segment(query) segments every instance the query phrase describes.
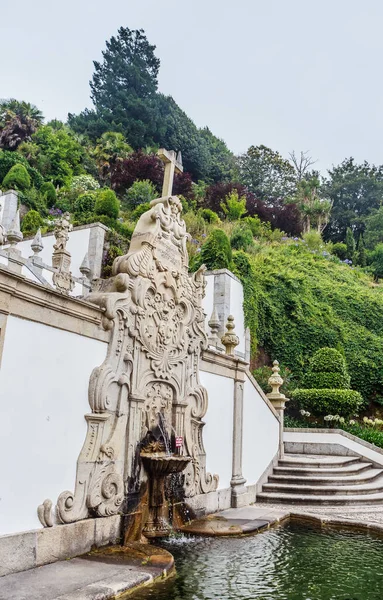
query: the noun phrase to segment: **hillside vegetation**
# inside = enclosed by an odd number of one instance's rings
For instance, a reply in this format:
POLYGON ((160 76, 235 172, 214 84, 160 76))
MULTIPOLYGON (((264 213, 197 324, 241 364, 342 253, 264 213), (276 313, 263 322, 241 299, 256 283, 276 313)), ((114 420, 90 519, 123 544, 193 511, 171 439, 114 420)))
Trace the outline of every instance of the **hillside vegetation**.
POLYGON ((299 386, 315 351, 323 347, 336 348, 344 355, 351 379, 351 388, 360 392, 372 411, 378 412, 383 404, 383 293, 380 279, 383 275, 383 166, 357 163, 349 157, 322 176, 314 169, 315 163, 306 153, 291 153, 288 159, 264 145, 252 145, 247 152, 237 157, 208 128, 198 129, 172 98, 163 96, 158 90, 159 60, 143 32, 120 28, 118 35, 109 40, 101 63, 95 62, 91 89, 94 108, 69 117, 66 123, 55 120, 46 123, 40 110, 28 102, 11 99, 0 101, 0 184, 3 190, 18 189, 24 235, 32 235, 39 229, 52 230, 56 216, 69 210, 74 225, 101 221, 110 228, 104 254, 103 275, 108 277, 114 259, 126 251, 136 222, 152 200, 162 194, 163 166, 156 153, 160 145, 183 153, 185 171, 175 177, 173 192, 181 198, 186 223, 192 238, 188 246, 191 270, 204 263, 210 268, 230 268, 240 277, 244 285, 246 320, 252 335, 252 366, 261 385, 266 386, 272 359, 280 360, 287 391, 299 386))

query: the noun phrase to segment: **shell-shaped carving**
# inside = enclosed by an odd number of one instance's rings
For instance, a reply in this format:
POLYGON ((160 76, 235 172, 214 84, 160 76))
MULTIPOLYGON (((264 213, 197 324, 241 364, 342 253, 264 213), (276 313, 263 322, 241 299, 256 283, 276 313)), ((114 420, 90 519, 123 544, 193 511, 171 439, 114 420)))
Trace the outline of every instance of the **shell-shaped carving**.
POLYGON ((123 500, 123 495, 124 487, 122 477, 114 471, 114 464, 110 464, 103 467, 96 476, 96 478, 88 495, 88 507, 95 511, 98 516, 107 516, 116 514, 123 500))

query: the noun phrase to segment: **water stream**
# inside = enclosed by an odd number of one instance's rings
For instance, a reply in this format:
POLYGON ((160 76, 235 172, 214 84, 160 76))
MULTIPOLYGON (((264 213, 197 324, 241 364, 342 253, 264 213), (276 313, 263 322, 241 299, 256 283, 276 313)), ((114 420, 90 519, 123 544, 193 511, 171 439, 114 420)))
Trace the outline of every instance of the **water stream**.
POLYGON ((238 538, 190 538, 183 536, 161 542, 175 557, 177 572, 175 577, 133 594, 133 600, 383 600, 383 538, 372 534, 348 530, 326 529, 321 530, 305 525, 289 524, 254 536, 238 538))

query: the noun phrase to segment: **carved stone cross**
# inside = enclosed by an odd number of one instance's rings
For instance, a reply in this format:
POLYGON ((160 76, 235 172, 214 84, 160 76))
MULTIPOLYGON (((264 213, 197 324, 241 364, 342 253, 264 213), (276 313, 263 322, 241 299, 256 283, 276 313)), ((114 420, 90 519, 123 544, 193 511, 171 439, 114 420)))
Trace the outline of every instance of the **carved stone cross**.
POLYGON ((175 151, 169 151, 162 148, 158 150, 158 155, 160 159, 164 162, 165 168, 163 185, 162 192, 162 197, 171 196, 173 186, 174 174, 183 172, 183 169, 181 152, 176 153, 175 151))

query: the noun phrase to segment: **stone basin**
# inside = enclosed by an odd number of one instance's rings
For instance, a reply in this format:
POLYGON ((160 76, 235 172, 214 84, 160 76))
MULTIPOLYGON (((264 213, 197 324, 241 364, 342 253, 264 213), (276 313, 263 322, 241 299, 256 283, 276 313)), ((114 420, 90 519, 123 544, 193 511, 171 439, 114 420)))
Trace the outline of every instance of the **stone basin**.
POLYGON ((156 477, 164 477, 173 473, 178 473, 184 470, 188 464, 192 460, 190 456, 174 455, 176 454, 169 455, 157 453, 149 454, 145 453, 141 453, 141 457, 146 470, 152 475, 156 477))

